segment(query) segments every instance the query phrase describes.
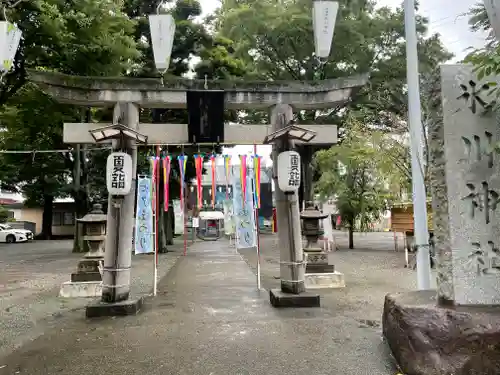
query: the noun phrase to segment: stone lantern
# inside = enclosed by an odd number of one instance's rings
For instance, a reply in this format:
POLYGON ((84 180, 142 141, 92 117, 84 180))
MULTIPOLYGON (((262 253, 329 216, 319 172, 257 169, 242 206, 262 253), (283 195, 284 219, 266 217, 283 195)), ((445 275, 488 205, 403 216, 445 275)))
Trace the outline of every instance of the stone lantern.
POLYGON ((328 217, 328 215, 323 213, 315 208, 311 202, 307 202, 305 210, 301 212, 300 216, 303 221, 302 234, 307 239, 306 247, 303 251, 322 251, 318 244, 319 237, 324 234, 321 226, 320 225, 320 221, 328 217))
POLYGON ((305 285, 306 289, 330 288, 340 288, 345 287, 345 282, 344 275, 334 270, 334 265, 329 263, 329 252, 325 252, 323 247, 318 242, 320 237, 324 232, 319 222, 329 216, 314 208, 312 203, 308 202, 305 209, 301 214, 301 218, 303 223, 302 228, 302 233, 306 240, 306 245, 304 249, 304 258, 306 262, 305 279, 305 285))
POLYGON ((95 204, 91 212, 86 215, 77 221, 83 224, 83 240, 88 244, 88 252, 84 255, 84 259, 79 262, 77 272, 71 275, 71 282, 90 281, 102 281, 101 271, 103 266, 104 254, 104 246, 106 235, 106 228, 107 216, 102 210, 102 205, 98 204, 95 204))
POLYGON ((83 241, 87 243, 88 249, 82 260, 79 261, 76 272, 71 274, 71 281, 63 283, 60 292, 60 297, 97 297, 101 295, 102 291, 102 272, 104 257, 104 247, 106 235, 106 228, 107 216, 102 210, 102 205, 95 204, 91 212, 77 221, 83 225, 83 241))

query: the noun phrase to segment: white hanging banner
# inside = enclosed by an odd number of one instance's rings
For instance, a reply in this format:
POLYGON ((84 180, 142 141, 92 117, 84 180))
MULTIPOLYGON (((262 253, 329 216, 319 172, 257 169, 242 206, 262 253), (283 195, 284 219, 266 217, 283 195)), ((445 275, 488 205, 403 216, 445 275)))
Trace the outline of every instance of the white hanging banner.
POLYGON ((333 37, 339 5, 338 2, 329 0, 315 0, 313 3, 313 23, 315 43, 315 53, 317 57, 323 58, 327 58, 330 54, 333 37))
POLYGON ((323 235, 325 251, 329 251, 336 250, 336 247, 333 234, 333 228, 331 220, 332 220, 330 214, 329 216, 323 219, 323 229, 324 233, 323 235))
POLYGON ((246 191, 246 196, 244 202, 242 202, 242 186, 240 178, 240 172, 236 173, 233 173, 233 207, 236 237, 236 245, 237 249, 253 248, 257 246, 257 242, 255 221, 252 192, 250 188, 253 184, 250 176, 246 176, 246 183, 249 188, 246 191))
POLYGON ((182 207, 181 202, 180 200, 173 200, 172 205, 173 203, 174 219, 174 226, 175 228, 174 233, 177 234, 183 234, 184 232, 185 227, 184 218, 184 211, 182 207))
POLYGON ((15 25, 9 22, 5 21, 0 21, 0 71, 3 73, 8 72, 12 68, 14 59, 18 49, 22 34, 19 28, 15 25))
POLYGON ((233 200, 231 199, 226 199, 228 200, 224 200, 223 204, 224 216, 224 230, 225 234, 229 236, 234 234, 235 232, 235 226, 233 212, 233 200))
POLYGON ((277 159, 278 169, 278 188, 284 192, 295 192, 299 189, 301 177, 301 170, 300 155, 295 151, 286 151, 279 154, 277 159))
POLYGON ((171 54, 175 32, 175 21, 171 14, 164 14, 160 15, 150 15, 149 18, 150 31, 155 64, 156 68, 160 71, 164 71, 168 69, 170 61, 171 54))
POLYGON ((484 0, 484 4, 489 20, 494 32, 495 36, 497 40, 500 40, 500 0, 484 0))
POLYGON ((154 252, 153 219, 153 213, 151 201, 152 193, 152 180, 148 177, 139 177, 137 185, 136 219, 135 228, 135 237, 134 244, 135 254, 142 254, 154 252))
POLYGON ((129 154, 122 152, 113 152, 107 157, 106 177, 107 189, 110 195, 118 195, 122 196, 130 193, 132 181, 132 159, 129 154))

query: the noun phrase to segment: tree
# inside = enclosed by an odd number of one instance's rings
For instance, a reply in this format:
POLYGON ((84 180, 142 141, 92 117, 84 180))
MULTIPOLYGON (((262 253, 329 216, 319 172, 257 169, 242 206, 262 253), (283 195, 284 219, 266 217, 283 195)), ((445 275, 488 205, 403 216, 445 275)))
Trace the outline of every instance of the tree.
POLYGON ((9 217, 9 213, 7 209, 5 207, 1 206, 0 207, 0 223, 4 223, 8 221, 9 217))
MULTIPOLYGON (((235 0, 224 2, 213 22, 214 27, 224 36, 236 41, 235 55, 243 60, 261 79, 278 80, 315 80, 344 77, 362 73, 370 73, 370 83, 345 106, 348 111, 357 111, 366 122, 394 127, 399 126, 400 118, 406 118, 406 59, 403 9, 375 8, 376 2, 369 0, 358 2, 341 0, 334 37, 331 57, 326 61, 321 61, 314 56, 314 46, 311 11, 312 5, 310 0, 272 2, 264 0, 235 0), (381 112, 388 114, 381 117, 381 112)), ((427 36, 428 19, 417 16, 417 28, 419 45, 420 73, 432 72, 440 64, 453 56, 445 50, 437 35, 427 36)), ((342 124, 346 115, 333 108, 327 111, 302 111, 296 115, 301 123, 314 122, 342 124)))
MULTIPOLYGON (((464 62, 473 64, 479 81, 486 77, 500 75, 500 44, 495 35, 487 14, 484 3, 478 3, 472 7, 469 13, 470 17, 469 24, 472 31, 484 31, 488 33, 486 45, 482 48, 472 50, 466 57, 464 62)), ((500 95, 496 82, 490 82, 489 85, 492 89, 490 94, 494 94, 497 99, 500 95)), ((498 105, 498 100, 496 104, 498 105)))
MULTIPOLYGON (((80 122, 83 110, 72 106, 60 104, 43 94, 36 86, 27 83, 26 68, 50 70, 71 74, 88 75, 118 75, 130 68, 132 63, 139 55, 132 37, 134 23, 122 12, 120 3, 89 0, 80 1, 36 0, 22 3, 9 12, 9 19, 17 23, 23 32, 23 37, 12 71, 6 75, 0 88, 1 120, 5 131, 1 135, 2 148, 13 150, 70 150, 62 143, 62 122, 80 122)), ((54 198, 66 194, 74 195, 78 210, 84 213, 87 203, 86 190, 82 187, 77 191, 71 183, 71 173, 74 168, 72 153, 35 153, 31 155, 23 154, 3 154, 0 159, 0 165, 5 166, 0 173, 1 182, 14 190, 19 188, 26 195, 28 204, 40 204, 44 205, 43 238, 51 238, 52 204, 54 198)))
POLYGON ((343 222, 347 225, 349 232, 349 249, 354 248, 353 233, 357 229, 366 230, 370 224, 377 220, 386 209, 392 196, 390 192, 391 167, 380 154, 373 140, 362 131, 362 126, 354 120, 350 120, 350 129, 342 144, 317 152, 315 158, 315 164, 320 173, 320 177, 315 186, 317 192, 324 199, 336 197, 336 204, 343 222))
MULTIPOLYGON (((236 41, 235 56, 242 59, 250 71, 261 79, 268 80, 317 81, 370 73, 370 82, 347 102, 323 111, 301 111, 295 114, 298 123, 311 123, 334 124, 338 126, 340 142, 348 131, 347 117, 354 118, 368 129, 384 130, 388 132, 405 133, 407 129, 406 48, 403 9, 377 8, 374 0, 359 1, 340 0, 331 56, 325 61, 316 58, 314 51, 312 12, 312 1, 308 0, 270 2, 265 0, 230 0, 224 2, 220 10, 214 15, 212 25, 222 35, 236 41)), ((427 35, 428 19, 418 16, 417 21, 419 68, 422 77, 435 71, 439 64, 453 57, 443 46, 438 35, 427 35)), ((408 146, 393 139, 385 138, 398 146, 396 150, 390 148, 393 158, 398 161, 409 155, 408 146)), ((240 118, 240 122, 268 123, 267 113, 255 112, 245 113, 245 118, 240 118)), ((409 162, 401 162, 400 166, 411 177, 409 162)), ((321 176, 318 170, 312 175, 315 180, 321 176)))

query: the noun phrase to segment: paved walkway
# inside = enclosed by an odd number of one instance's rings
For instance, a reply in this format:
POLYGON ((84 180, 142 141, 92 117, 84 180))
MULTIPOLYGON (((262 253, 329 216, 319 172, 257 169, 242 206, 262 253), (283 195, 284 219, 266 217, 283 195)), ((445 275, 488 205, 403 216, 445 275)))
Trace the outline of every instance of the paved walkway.
POLYGON ((271 308, 267 291, 256 292, 255 276, 241 257, 227 242, 197 242, 190 249, 187 256, 180 259, 160 285, 158 297, 147 305, 147 310, 139 316, 96 321, 70 320, 23 347, 8 357, 0 360, 0 375, 9 374, 50 375, 54 374, 117 375, 137 374, 160 375, 292 375, 317 374, 362 375, 395 374, 377 328, 368 327, 362 330, 358 321, 336 316, 335 311, 324 309, 291 309, 279 310, 271 308))

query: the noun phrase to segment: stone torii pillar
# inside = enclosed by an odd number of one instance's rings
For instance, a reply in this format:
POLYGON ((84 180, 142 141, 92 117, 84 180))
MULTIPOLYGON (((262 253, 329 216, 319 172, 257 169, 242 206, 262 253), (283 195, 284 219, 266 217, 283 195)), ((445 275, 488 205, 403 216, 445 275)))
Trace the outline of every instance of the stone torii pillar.
MULTIPOLYGON (((273 145, 272 159, 273 163, 273 176, 275 188, 278 234, 278 242, 280 250, 280 272, 281 286, 280 290, 274 289, 270 291, 270 303, 276 307, 320 307, 320 295, 305 292, 305 268, 304 255, 302 247, 302 240, 298 192, 285 194, 279 187, 278 180, 278 154, 291 148, 290 142, 284 139, 275 141, 273 145)), ((280 104, 272 108, 270 115, 273 133, 287 127, 293 119, 293 108, 287 104, 280 104)))
MULTIPOLYGON (((118 315, 128 315, 137 313, 142 307, 142 298, 129 299, 130 293, 132 246, 132 237, 134 225, 134 214, 136 183, 137 157, 137 145, 135 140, 128 139, 119 144, 117 139, 112 141, 112 147, 115 151, 118 148, 132 156, 132 183, 130 193, 123 198, 119 198, 109 195, 108 200, 107 225, 107 234, 105 244, 105 251, 103 273, 102 297, 100 303, 87 306, 86 313, 87 317, 118 315)), ((139 119, 139 108, 136 104, 119 102, 114 106, 113 123, 125 125, 134 130, 138 129, 139 119)))

